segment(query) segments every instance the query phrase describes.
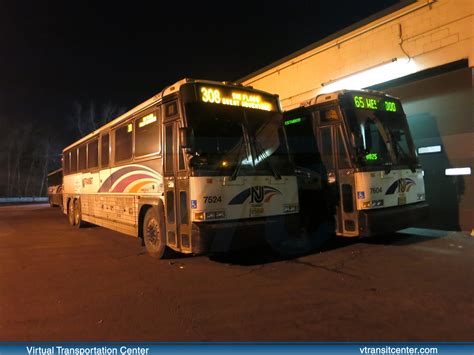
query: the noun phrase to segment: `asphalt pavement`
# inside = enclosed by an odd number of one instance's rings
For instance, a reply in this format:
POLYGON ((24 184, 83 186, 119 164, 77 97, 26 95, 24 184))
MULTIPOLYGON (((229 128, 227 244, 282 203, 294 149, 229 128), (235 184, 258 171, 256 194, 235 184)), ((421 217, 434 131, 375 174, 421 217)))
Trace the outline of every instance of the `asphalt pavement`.
POLYGON ((293 259, 283 259, 266 247, 218 256, 185 256, 161 261, 149 257, 136 239, 96 226, 80 229, 70 227, 58 208, 38 205, 0 206, 0 341, 365 341, 474 341, 474 238, 467 233, 413 229, 393 235, 368 240, 332 239, 319 252, 293 259))

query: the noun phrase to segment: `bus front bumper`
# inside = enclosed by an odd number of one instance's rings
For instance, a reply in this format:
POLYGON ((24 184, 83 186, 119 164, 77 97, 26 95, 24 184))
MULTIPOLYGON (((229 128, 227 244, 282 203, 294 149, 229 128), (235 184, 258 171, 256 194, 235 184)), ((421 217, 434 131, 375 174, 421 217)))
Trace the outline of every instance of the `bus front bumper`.
POLYGON ((368 237, 395 232, 399 230, 414 226, 417 223, 428 217, 429 209, 429 205, 425 202, 421 202, 412 204, 390 208, 386 208, 370 210, 363 210, 359 211, 359 237, 368 237))
POLYGON ((275 233, 284 233, 288 230, 294 228, 297 214, 291 215, 274 216, 268 217, 251 219, 240 221, 204 222, 192 223, 192 252, 196 254, 209 253, 217 253, 249 248, 264 245, 269 237, 275 233))

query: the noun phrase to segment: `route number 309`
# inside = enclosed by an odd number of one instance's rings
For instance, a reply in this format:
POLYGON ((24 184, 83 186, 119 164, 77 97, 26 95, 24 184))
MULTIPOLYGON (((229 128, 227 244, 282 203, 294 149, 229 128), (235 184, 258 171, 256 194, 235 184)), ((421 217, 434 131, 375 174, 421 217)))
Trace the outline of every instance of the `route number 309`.
POLYGON ((201 94, 202 94, 201 98, 203 102, 216 103, 220 103, 221 101, 220 91, 216 89, 212 89, 204 87, 202 87, 201 90, 201 94))

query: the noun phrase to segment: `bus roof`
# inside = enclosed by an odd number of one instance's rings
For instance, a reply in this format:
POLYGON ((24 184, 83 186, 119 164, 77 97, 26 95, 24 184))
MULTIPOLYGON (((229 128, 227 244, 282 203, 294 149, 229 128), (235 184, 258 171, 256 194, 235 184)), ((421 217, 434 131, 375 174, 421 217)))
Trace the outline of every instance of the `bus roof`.
POLYGON ((64 148, 63 152, 88 140, 102 131, 114 126, 127 119, 131 116, 148 108, 162 101, 162 98, 177 92, 181 86, 187 83, 205 83, 219 85, 233 85, 243 87, 256 92, 265 93, 264 91, 250 87, 252 86, 245 86, 239 83, 225 81, 221 82, 206 80, 186 78, 166 87, 161 91, 144 102, 140 104, 94 131, 64 148))

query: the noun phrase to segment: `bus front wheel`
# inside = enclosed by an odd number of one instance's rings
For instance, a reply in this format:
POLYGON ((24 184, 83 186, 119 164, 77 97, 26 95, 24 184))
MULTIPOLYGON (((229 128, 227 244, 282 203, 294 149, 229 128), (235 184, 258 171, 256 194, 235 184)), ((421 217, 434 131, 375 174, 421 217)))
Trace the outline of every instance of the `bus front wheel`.
POLYGON ((75 226, 75 201, 71 199, 71 201, 70 199, 67 206, 68 208, 68 221, 71 226, 75 226))
POLYGON ((158 213, 155 208, 149 208, 146 213, 143 222, 143 240, 148 253, 152 256, 158 258, 164 258, 166 249, 164 225, 163 221, 161 217, 158 213))

